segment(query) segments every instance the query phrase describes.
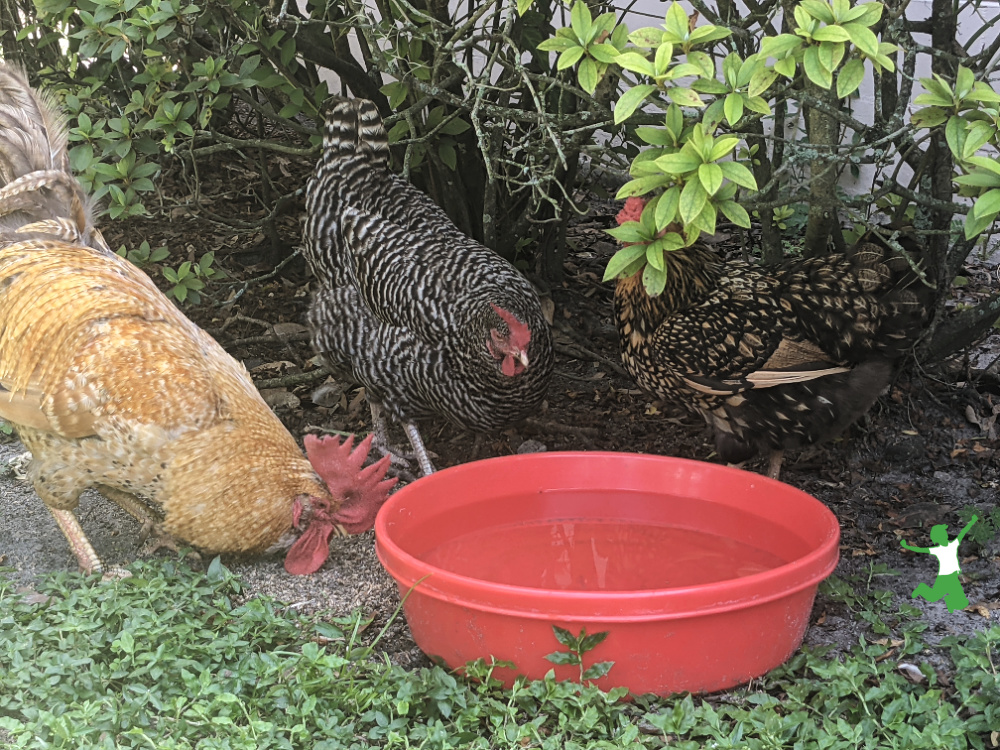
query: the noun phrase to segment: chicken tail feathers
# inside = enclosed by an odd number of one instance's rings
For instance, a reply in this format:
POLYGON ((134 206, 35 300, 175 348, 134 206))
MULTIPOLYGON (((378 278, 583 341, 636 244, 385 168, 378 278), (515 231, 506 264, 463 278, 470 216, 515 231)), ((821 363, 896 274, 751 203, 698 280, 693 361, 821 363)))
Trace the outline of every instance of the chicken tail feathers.
POLYGON ((381 117, 375 104, 367 99, 357 99, 337 98, 327 113, 323 131, 323 160, 327 161, 340 158, 365 157, 374 165, 388 167, 389 157, 388 141, 381 117))
POLYGON ((10 64, 0 64, 0 243, 37 239, 55 239, 87 245, 100 250, 110 252, 100 234, 93 226, 91 200, 71 172, 64 118, 49 96, 32 88, 22 70, 10 64))

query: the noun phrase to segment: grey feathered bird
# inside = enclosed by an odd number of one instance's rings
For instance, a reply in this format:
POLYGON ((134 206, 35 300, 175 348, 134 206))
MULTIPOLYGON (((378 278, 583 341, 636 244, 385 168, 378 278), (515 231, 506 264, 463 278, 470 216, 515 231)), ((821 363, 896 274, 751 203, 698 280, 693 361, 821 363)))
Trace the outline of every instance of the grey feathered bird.
POLYGON ((387 138, 375 104, 366 100, 339 100, 325 119, 323 154, 308 187, 305 255, 319 283, 308 317, 314 347, 335 376, 365 385, 378 443, 387 449, 382 407, 402 423, 425 475, 433 470, 414 420, 439 416, 462 428, 483 432, 505 427, 540 406, 552 374, 553 358, 551 336, 534 289, 514 267, 492 251, 464 235, 427 196, 390 171, 387 138))

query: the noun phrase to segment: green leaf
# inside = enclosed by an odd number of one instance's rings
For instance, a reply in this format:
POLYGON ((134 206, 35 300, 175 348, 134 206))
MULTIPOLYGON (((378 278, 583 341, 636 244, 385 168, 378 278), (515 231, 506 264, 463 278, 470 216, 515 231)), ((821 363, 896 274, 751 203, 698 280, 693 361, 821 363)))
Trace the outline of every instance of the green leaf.
POLYGON ((771 110, 766 101, 759 96, 749 96, 744 99, 744 103, 747 108, 753 111, 764 115, 768 115, 772 114, 771 110))
POLYGON ((654 216, 654 223, 659 231, 666 228, 676 219, 681 191, 679 186, 673 186, 661 195, 660 199, 657 204, 654 216))
POLYGON ((699 168, 703 162, 687 150, 674 153, 658 157, 655 161, 656 166, 667 174, 680 176, 699 168))
POLYGON ((956 81, 955 92, 956 98, 961 99, 965 98, 973 89, 975 78, 973 71, 965 66, 959 65, 956 81))
POLYGON ((829 89, 832 84, 832 73, 823 66, 819 60, 819 52, 818 47, 810 46, 805 51, 803 59, 803 66, 805 73, 809 80, 825 89, 829 89))
POLYGON ((962 159, 964 152, 964 145, 966 134, 965 121, 958 116, 953 115, 949 119, 945 128, 945 135, 949 148, 956 159, 962 159))
POLYGON ((643 284, 646 292, 649 296, 654 297, 662 293, 665 287, 666 277, 665 271, 657 270, 652 266, 647 264, 644 269, 643 274, 643 284))
POLYGON ((584 56, 585 48, 581 46, 575 46, 567 49, 560 55, 557 61, 557 70, 563 70, 576 64, 584 56))
POLYGON ((638 47, 652 48, 659 46, 664 36, 664 32, 661 28, 651 27, 644 27, 631 32, 628 37, 628 40, 638 47))
POLYGON ((729 88, 723 83, 715 79, 705 78, 699 78, 691 83, 691 88, 700 93, 704 93, 716 95, 722 95, 729 93, 729 88))
POLYGON ((644 195, 650 191, 666 185, 669 179, 666 175, 653 175, 632 180, 619 189, 616 195, 616 199, 620 200, 628 197, 644 195))
POLYGON ((972 91, 967 98, 973 101, 993 103, 1000 103, 1000 95, 995 91, 986 83, 982 81, 976 81, 972 91))
POLYGON ((843 28, 837 25, 829 25, 816 30, 812 35, 812 38, 817 41, 824 42, 830 42, 839 43, 851 41, 851 35, 843 28))
POLYGON ((949 115, 945 110, 938 107, 927 107, 916 112, 912 115, 910 121, 912 125, 918 128, 935 128, 947 121, 949 115))
POLYGON ((834 24, 836 21, 832 8, 826 3, 819 0, 801 0, 800 5, 812 17, 826 24, 834 24))
POLYGON ((666 14, 665 21, 665 29, 678 40, 687 40, 689 24, 689 17, 679 2, 672 2, 666 14))
POLYGON ((856 6, 855 11, 861 9, 863 14, 850 18, 841 18, 842 22, 855 21, 860 24, 869 27, 875 25, 881 18, 883 9, 883 5, 878 2, 869 2, 856 6))
POLYGON ((714 163, 707 163, 701 165, 698 170, 698 176, 702 186, 710 196, 714 195, 722 185, 724 179, 722 170, 718 164, 714 163))
POLYGON ((995 217, 1000 211, 1000 189, 991 189, 976 200, 970 215, 977 218, 995 217))
POLYGON ((752 77, 748 86, 748 95, 752 97, 758 97, 768 89, 777 77, 778 73, 775 70, 766 68, 760 68, 752 77))
POLYGON ((457 167, 457 156, 456 151, 452 143, 446 142, 442 142, 438 148, 438 155, 441 160, 450 170, 455 171, 457 167))
POLYGON ((616 58, 621 54, 614 46, 608 43, 600 43, 602 44, 591 45, 587 48, 587 52, 597 61, 603 63, 608 64, 616 62, 616 58))
POLYGON ((650 94, 655 91, 657 87, 651 84, 641 84, 633 87, 626 91, 614 106, 614 114, 615 124, 619 124, 629 118, 643 103, 650 94))
POLYGON ((692 50, 687 53, 687 62, 695 66, 700 69, 702 77, 709 78, 714 78, 716 74, 716 62, 711 56, 704 52, 696 50, 692 50))
POLYGON ((665 128, 659 127, 638 127, 635 131, 636 136, 649 145, 671 147, 675 145, 674 140, 671 135, 665 128))
POLYGON ((656 77, 665 75, 671 64, 673 56, 673 45, 668 42, 659 46, 656 50, 654 58, 654 69, 656 77))
POLYGON ((874 33, 866 26, 859 23, 848 23, 841 26, 848 34, 852 43, 862 52, 866 55, 874 57, 879 54, 879 43, 874 33))
POLYGON ((729 200, 730 201, 722 201, 716 204, 718 209, 722 211, 728 219, 738 226, 745 228, 751 228, 751 220, 749 215, 745 209, 737 202, 729 200))
POLYGON ((603 662, 596 662, 584 671, 583 676, 583 680, 597 680, 607 675, 616 662, 612 661, 605 661, 603 662))
POLYGON ((690 88, 678 87, 667 89, 668 98, 674 103, 680 106, 697 107, 703 107, 704 103, 700 96, 690 88))
POLYGON ((554 652, 543 657, 555 665, 579 665, 581 662, 579 655, 572 652, 554 652))
POLYGON ((662 272, 665 268, 664 264, 663 253, 662 249, 656 248, 651 244, 646 246, 646 262, 657 270, 662 272))
POLYGON ((519 16, 523 16, 526 11, 530 8, 534 1, 535 0, 517 0, 517 11, 519 16))
POLYGON ((671 133, 675 139, 679 140, 682 134, 684 123, 684 118, 680 107, 675 104, 671 104, 667 109, 664 122, 665 126, 671 133))
POLYGON ((838 73, 837 80, 837 94, 838 98, 844 98, 852 94, 857 91, 865 75, 864 64, 862 60, 857 58, 851 58, 838 73))
POLYGON ((705 205, 708 200, 708 195, 702 186, 699 179, 689 179, 682 189, 679 204, 679 211, 682 221, 687 224, 700 214, 705 205))
POLYGON ((552 627, 555 638, 562 645, 571 648, 575 647, 577 643, 577 639, 572 632, 566 629, 553 625, 552 627))
POLYGON ((738 93, 731 93, 725 97, 724 104, 724 110, 726 119, 730 126, 735 126, 743 114, 744 108, 743 95, 738 93))
POLYGON ((578 80, 581 88, 589 94, 593 94, 600 80, 597 65, 592 58, 586 56, 581 63, 578 72, 578 80))
POLYGON ((655 77, 655 68, 652 62, 644 56, 634 52, 626 52, 619 55, 615 60, 615 64, 625 69, 653 78, 655 77))
POLYGON ((582 49, 576 40, 565 37, 561 37, 557 36, 546 39, 537 45, 537 49, 541 51, 552 51, 563 52, 574 47, 579 47, 582 49))
POLYGON ((571 12, 571 27, 577 38, 584 47, 592 41, 593 37, 593 24, 591 12, 587 4, 582 0, 576 0, 573 4, 571 12))
POLYGON ((819 47, 819 60, 825 69, 832 73, 837 69, 844 57, 845 53, 845 44, 834 42, 822 42, 819 47))
POLYGON ((967 137, 963 149, 962 159, 966 159, 974 154, 984 145, 997 135, 997 129, 991 122, 977 121, 968 127, 967 137))
POLYGON ((795 58, 790 56, 789 57, 776 61, 773 66, 773 70, 789 79, 794 79, 797 67, 795 58))
POLYGON ((676 232, 668 232, 662 237, 656 239, 650 245, 665 252, 671 252, 682 248, 685 244, 681 235, 676 232))
POLYGON ((756 181, 751 171, 741 163, 732 161, 719 162, 719 166, 726 178, 732 182, 742 187, 756 191, 758 188, 756 181))
POLYGON ((646 254, 646 245, 642 244, 634 244, 623 248, 616 253, 610 260, 605 270, 603 281, 608 281, 616 278, 629 266, 635 261, 640 258, 644 258, 646 254))
POLYGON ((395 110, 404 102, 408 93, 408 86, 404 83, 400 81, 397 81, 386 84, 379 90, 388 97, 390 107, 395 110))
POLYGON ((725 136, 715 140, 712 148, 709 153, 707 161, 716 161, 731 153, 739 145, 739 139, 734 136, 725 136))
POLYGON ((645 242, 646 238, 641 229, 639 222, 635 221, 629 221, 619 226, 606 229, 606 233, 624 243, 634 243, 645 242))
POLYGON ((955 177, 954 182, 963 186, 992 188, 996 187, 1000 187, 1000 175, 997 175, 983 171, 975 171, 968 174, 955 177))
POLYGON ((971 215, 966 217, 964 229, 965 239, 971 239, 978 236, 992 224, 995 217, 975 217, 971 215))
POLYGON ((765 37, 761 41, 761 45, 760 54, 763 56, 778 59, 784 58, 787 54, 797 51, 803 44, 803 40, 799 36, 792 34, 782 34, 772 37, 765 37))
POLYGON ((703 44, 725 38, 731 36, 731 30, 712 25, 706 25, 695 28, 690 34, 689 39, 689 43, 703 44))
POLYGON ((937 74, 933 74, 932 78, 924 78, 920 79, 920 83, 929 93, 934 95, 944 102, 943 106, 949 106, 955 103, 955 95, 946 81, 937 74))
POLYGON ((994 174, 1000 175, 1000 163, 996 159, 987 157, 974 156, 965 160, 970 164, 980 167, 994 174))

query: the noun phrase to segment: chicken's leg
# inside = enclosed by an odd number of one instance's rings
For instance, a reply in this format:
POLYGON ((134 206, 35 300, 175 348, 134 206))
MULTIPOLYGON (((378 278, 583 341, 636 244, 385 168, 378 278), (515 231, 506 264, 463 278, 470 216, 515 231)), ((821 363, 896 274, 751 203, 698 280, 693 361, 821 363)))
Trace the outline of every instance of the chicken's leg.
POLYGON ((87 538, 73 511, 48 507, 49 510, 66 538, 82 570, 86 573, 103 573, 106 579, 131 577, 130 573, 118 567, 106 568, 87 538))
POLYGON ((435 471, 422 440, 417 427, 413 422, 408 422, 404 424, 404 429, 409 439, 423 474, 427 476, 435 471))
POLYGON ((413 449, 414 453, 401 455, 393 450, 390 446, 386 421, 382 413, 382 406, 376 402, 370 400, 369 405, 371 409, 374 438, 372 446, 381 453, 390 457, 392 473, 405 481, 412 481, 414 477, 409 473, 410 465, 408 459, 415 458, 420 466, 422 474, 426 475, 434 472, 434 469, 415 423, 404 423, 404 429, 413 449))
POLYGON ((126 511, 142 525, 138 539, 143 546, 139 555, 148 556, 163 548, 171 550, 182 559, 187 556, 194 558, 199 563, 202 557, 192 549, 183 554, 177 542, 162 526, 163 517, 154 509, 150 507, 136 496, 123 490, 105 485, 101 485, 97 487, 99 493, 126 511))

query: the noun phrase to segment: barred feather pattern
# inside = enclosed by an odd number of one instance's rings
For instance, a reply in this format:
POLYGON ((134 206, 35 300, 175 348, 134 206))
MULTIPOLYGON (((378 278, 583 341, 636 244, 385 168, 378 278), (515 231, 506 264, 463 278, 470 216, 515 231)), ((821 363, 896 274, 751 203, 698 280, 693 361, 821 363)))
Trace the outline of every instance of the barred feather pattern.
MULTIPOLYGON (((641 282, 641 274, 616 282, 615 305, 623 362, 640 386, 660 397, 679 402, 704 417, 716 433, 716 449, 724 460, 738 463, 762 449, 779 450, 802 447, 833 437, 862 416, 889 382, 899 359, 910 349, 926 326, 933 307, 935 292, 921 282, 908 261, 872 234, 861 239, 848 255, 793 260, 769 269, 741 262, 722 262, 712 250, 700 244, 665 254, 667 284, 663 294, 650 298, 641 282)), ((918 260, 920 249, 912 242, 908 248, 918 260)))
POLYGON ((419 190, 389 171, 387 138, 374 103, 364 100, 342 100, 333 107, 324 127, 324 151, 307 190, 306 257, 319 283, 308 315, 314 347, 337 376, 365 385, 370 395, 402 422, 440 415, 459 427, 481 431, 500 429, 537 408, 543 399, 553 368, 552 338, 533 288, 512 265, 459 231, 440 208, 419 190), (503 375, 499 360, 490 351, 491 330, 507 337, 511 330, 493 306, 509 312, 530 331, 527 369, 513 376, 503 375))

